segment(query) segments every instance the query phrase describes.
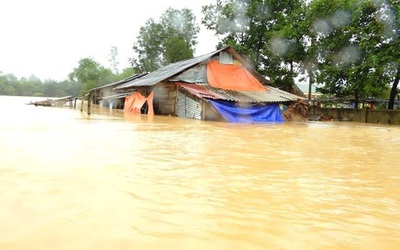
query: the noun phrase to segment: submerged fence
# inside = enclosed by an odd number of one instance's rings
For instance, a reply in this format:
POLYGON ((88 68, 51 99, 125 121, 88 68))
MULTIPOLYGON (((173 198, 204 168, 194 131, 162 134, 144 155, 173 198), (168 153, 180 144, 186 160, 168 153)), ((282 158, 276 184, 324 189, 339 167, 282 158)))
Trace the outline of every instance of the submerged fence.
POLYGON ((369 109, 367 108, 360 109, 344 108, 323 108, 315 106, 309 107, 309 115, 323 115, 331 118, 335 120, 344 120, 357 122, 370 123, 387 124, 400 125, 400 109, 394 110, 369 109))

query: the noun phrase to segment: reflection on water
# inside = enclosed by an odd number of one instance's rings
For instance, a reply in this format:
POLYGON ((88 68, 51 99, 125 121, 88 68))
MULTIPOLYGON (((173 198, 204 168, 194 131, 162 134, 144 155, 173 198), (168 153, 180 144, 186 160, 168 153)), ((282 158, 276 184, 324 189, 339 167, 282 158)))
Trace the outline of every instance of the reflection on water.
POLYGON ((119 111, 97 113, 90 117, 76 109, 25 106, 29 98, 0 96, 0 249, 400 249, 400 170, 399 165, 400 127, 371 125, 352 123, 288 123, 277 125, 246 125, 198 121, 171 117, 126 117, 119 111))

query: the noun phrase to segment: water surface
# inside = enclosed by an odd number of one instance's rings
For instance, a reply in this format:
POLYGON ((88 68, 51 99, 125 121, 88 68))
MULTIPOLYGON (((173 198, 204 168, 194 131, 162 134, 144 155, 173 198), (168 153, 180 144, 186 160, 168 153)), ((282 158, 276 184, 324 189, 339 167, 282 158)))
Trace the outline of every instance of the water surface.
POLYGON ((312 122, 269 125, 249 125, 199 121, 172 117, 128 117, 117 111, 99 110, 89 117, 78 109, 26 106, 33 98, 0 96, 0 249, 239 249, 400 249, 400 127, 336 122, 312 122))

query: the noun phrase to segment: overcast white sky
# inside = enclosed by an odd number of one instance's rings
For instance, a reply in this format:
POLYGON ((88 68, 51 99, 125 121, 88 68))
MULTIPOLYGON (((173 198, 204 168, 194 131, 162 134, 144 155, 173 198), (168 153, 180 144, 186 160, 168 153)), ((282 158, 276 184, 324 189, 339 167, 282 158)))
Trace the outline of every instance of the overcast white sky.
POLYGON ((109 62, 111 47, 115 46, 118 50, 118 60, 121 68, 129 67, 128 58, 133 56, 132 46, 139 34, 139 30, 150 17, 158 21, 162 13, 169 7, 176 9, 188 8, 193 10, 201 30, 195 55, 201 55, 213 51, 217 41, 212 32, 205 29, 201 24, 201 6, 215 2, 215 0, 201 0, 197 1, 183 0, 147 0, 141 1, 125 0, 0 0, 0 72, 7 74, 11 73, 18 77, 28 77, 33 74, 42 80, 51 79, 60 81, 66 79, 68 74, 77 66, 80 59, 90 57, 107 67, 110 67, 109 62))

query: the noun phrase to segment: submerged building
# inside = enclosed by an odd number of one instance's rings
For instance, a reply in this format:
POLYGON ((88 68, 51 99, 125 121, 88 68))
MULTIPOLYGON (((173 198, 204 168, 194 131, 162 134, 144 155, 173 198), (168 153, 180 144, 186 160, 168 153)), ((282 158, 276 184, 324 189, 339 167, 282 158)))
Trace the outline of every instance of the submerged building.
POLYGON ((123 106, 125 112, 139 114, 143 113, 159 115, 168 115, 203 120, 256 123, 265 122, 280 122, 284 121, 281 108, 283 105, 288 106, 300 99, 304 98, 278 89, 268 85, 269 81, 255 70, 248 61, 241 56, 232 48, 228 46, 210 53, 190 59, 170 64, 150 73, 137 74, 121 81, 91 90, 92 100, 107 102, 115 99, 119 109, 123 106))
POLYGON ((140 78, 148 73, 138 73, 126 78, 119 81, 98 87, 89 90, 88 95, 90 95, 91 102, 94 104, 113 109, 123 109, 124 105, 125 97, 131 95, 133 92, 123 92, 114 90, 114 88, 120 85, 131 81, 140 78))
POLYGON ((227 47, 201 56, 168 65, 143 76, 124 83, 114 88, 116 91, 133 92, 131 96, 126 97, 124 108, 126 112, 140 113, 144 105, 149 114, 164 115, 170 115, 205 120, 225 120, 231 122, 279 122, 284 120, 279 104, 289 105, 302 97, 268 86, 268 80, 257 72, 250 64, 231 47, 227 47))

